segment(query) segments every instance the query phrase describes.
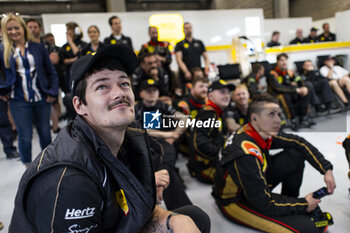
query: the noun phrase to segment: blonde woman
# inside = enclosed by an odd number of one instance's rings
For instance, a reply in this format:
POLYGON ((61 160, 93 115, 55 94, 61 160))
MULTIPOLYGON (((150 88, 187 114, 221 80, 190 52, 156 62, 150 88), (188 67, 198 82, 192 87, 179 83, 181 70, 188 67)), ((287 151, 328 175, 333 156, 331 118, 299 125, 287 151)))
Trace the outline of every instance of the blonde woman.
POLYGON ((84 47, 82 51, 82 55, 86 55, 95 52, 103 47, 104 47, 104 45, 103 43, 99 41, 100 32, 98 27, 94 25, 90 25, 87 31, 90 39, 90 43, 89 43, 84 47))
POLYGON ((1 26, 3 34, 3 48, 0 52, 0 60, 5 72, 6 77, 4 82, 0 84, 0 93, 1 99, 10 102, 10 107, 18 132, 18 146, 22 162, 27 166, 31 161, 31 156, 32 124, 34 120, 39 137, 41 149, 44 149, 47 145, 51 143, 50 124, 50 106, 52 101, 54 101, 58 94, 58 78, 55 70, 43 45, 41 44, 32 42, 31 38, 31 34, 21 16, 10 13, 2 18, 1 22, 1 26))

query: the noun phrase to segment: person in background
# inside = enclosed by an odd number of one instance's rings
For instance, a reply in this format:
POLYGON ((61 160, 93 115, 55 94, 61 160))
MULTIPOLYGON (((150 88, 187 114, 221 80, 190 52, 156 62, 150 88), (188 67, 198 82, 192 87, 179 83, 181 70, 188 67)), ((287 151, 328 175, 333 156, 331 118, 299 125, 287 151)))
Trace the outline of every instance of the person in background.
POLYGON ((70 69, 73 63, 74 62, 81 56, 81 52, 84 47, 86 46, 86 41, 85 43, 82 39, 83 37, 83 33, 80 27, 77 23, 73 22, 69 22, 65 24, 67 25, 66 26, 67 32, 66 30, 67 43, 65 43, 62 47, 60 52, 65 66, 65 78, 66 86, 69 87, 70 73, 70 69))
POLYGON ((111 28, 112 32, 110 36, 105 38, 104 40, 104 44, 106 45, 123 44, 127 46, 131 49, 133 50, 133 47, 131 38, 126 36, 122 34, 122 26, 121 19, 117 16, 111 16, 108 21, 111 28))
MULTIPOLYGON (((56 70, 58 76, 59 82, 59 88, 65 93, 67 93, 68 89, 64 80, 64 66, 62 57, 60 57, 60 52, 61 48, 57 46, 56 47, 55 39, 54 35, 52 33, 48 33, 44 35, 43 40, 45 46, 48 51, 49 55, 49 57, 56 70)), ((61 111, 59 99, 58 97, 52 104, 51 115, 52 126, 52 130, 56 135, 60 130, 60 128, 58 124, 59 122, 59 118, 61 115, 61 111)))
POLYGON ((252 65, 252 71, 247 77, 243 79, 241 83, 244 83, 247 87, 251 98, 256 95, 258 94, 266 88, 264 87, 259 85, 260 79, 264 76, 265 70, 263 65, 257 63, 252 65))
POLYGON ((300 28, 299 27, 296 31, 296 36, 292 41, 291 39, 290 44, 300 44, 304 43, 303 30, 300 28))
POLYGON ((312 85, 314 90, 320 101, 320 104, 315 106, 317 112, 322 112, 321 107, 322 109, 321 105, 322 103, 325 107, 325 111, 329 113, 331 109, 331 105, 334 99, 332 88, 336 90, 338 90, 336 88, 337 84, 335 80, 332 80, 328 81, 327 78, 323 77, 320 73, 320 72, 314 70, 314 67, 311 60, 308 60, 303 63, 303 72, 302 77, 306 82, 310 82, 312 85))
POLYGON ((310 98, 309 89, 305 86, 303 81, 300 76, 295 75, 293 71, 288 69, 288 55, 284 53, 277 55, 277 61, 275 69, 271 70, 270 74, 267 78, 268 88, 269 93, 276 96, 281 103, 284 109, 285 113, 287 117, 291 122, 291 126, 293 130, 298 130, 299 126, 306 127, 310 127, 310 123, 308 117, 308 107, 310 102, 310 98))
POLYGON ((336 36, 335 34, 330 32, 330 27, 329 23, 325 23, 322 25, 323 31, 323 33, 319 35, 319 40, 322 42, 332 41, 336 41, 336 36))
POLYGON ((177 63, 179 67, 179 79, 181 83, 182 94, 185 94, 185 87, 186 83, 191 83, 193 80, 191 73, 192 68, 197 67, 201 67, 201 57, 203 57, 205 63, 204 72, 207 78, 209 71, 209 58, 204 45, 202 41, 194 38, 192 34, 193 34, 192 27, 191 23, 185 22, 183 26, 183 30, 185 35, 185 39, 177 43, 175 47, 175 54, 177 63))
POLYGON ((149 79, 155 80, 159 85, 160 96, 160 100, 164 101, 172 105, 169 90, 169 76, 162 67, 159 66, 157 61, 156 54, 152 53, 145 53, 141 59, 141 63, 139 67, 135 69, 134 73, 132 75, 132 79, 135 96, 136 100, 140 99, 139 92, 140 94, 140 88, 143 82, 149 79))
POLYGON ((100 31, 98 27, 94 25, 90 25, 87 31, 90 41, 82 50, 81 55, 83 56, 92 53, 97 52, 97 50, 102 48, 104 45, 103 43, 99 41, 100 31))
POLYGON ((328 78, 329 82, 335 81, 338 85, 334 84, 332 87, 334 91, 335 90, 336 94, 340 97, 345 105, 348 106, 348 102, 345 96, 342 96, 342 94, 343 90, 339 90, 339 87, 347 92, 347 94, 350 94, 350 76, 349 71, 345 69, 338 65, 335 65, 335 60, 331 55, 324 60, 324 64, 325 65, 320 68, 320 74, 325 77, 328 78))
POLYGON ((31 34, 32 34, 33 42, 42 43, 43 43, 43 41, 40 36, 41 34, 42 29, 41 25, 37 19, 31 18, 26 21, 26 24, 31 34))
POLYGON ((318 38, 317 33, 318 29, 316 27, 312 27, 310 30, 310 32, 309 36, 305 38, 304 43, 311 43, 320 42, 319 37, 318 38))
POLYGON ((248 112, 249 102, 250 96, 247 88, 245 84, 241 84, 236 87, 237 88, 233 91, 231 104, 225 109, 225 116, 229 133, 232 133, 248 122, 248 112))
POLYGON ((1 63, 4 67, 7 82, 0 86, 0 92, 3 100, 9 100, 11 112, 13 116, 18 132, 18 147, 22 162, 28 167, 32 159, 31 148, 32 150, 32 126, 34 121, 39 137, 40 145, 42 149, 51 143, 50 122, 50 111, 51 103, 57 98, 58 92, 58 79, 57 74, 50 60, 46 50, 42 44, 31 42, 31 34, 21 16, 10 13, 3 17, 1 22, 4 40, 4 48, 0 55, 1 63))
POLYGON ((226 81, 220 79, 220 80, 215 81, 208 87, 208 100, 205 106, 198 113, 196 117, 196 122, 202 122, 202 126, 195 126, 191 131, 191 136, 192 142, 190 145, 190 154, 187 166, 192 177, 194 177, 199 181, 208 184, 213 184, 216 167, 216 163, 219 157, 219 153, 223 145, 227 135, 227 128, 225 119, 223 114, 226 107, 227 108, 230 102, 230 92, 235 89, 235 85, 226 83, 226 81), (205 127, 203 122, 207 122, 211 121, 216 123, 212 126, 205 127), (219 125, 215 124, 219 121, 219 125))
POLYGON ((272 32, 271 41, 267 43, 267 47, 281 46, 279 45, 281 45, 279 41, 280 33, 279 31, 275 31, 273 33, 272 32))

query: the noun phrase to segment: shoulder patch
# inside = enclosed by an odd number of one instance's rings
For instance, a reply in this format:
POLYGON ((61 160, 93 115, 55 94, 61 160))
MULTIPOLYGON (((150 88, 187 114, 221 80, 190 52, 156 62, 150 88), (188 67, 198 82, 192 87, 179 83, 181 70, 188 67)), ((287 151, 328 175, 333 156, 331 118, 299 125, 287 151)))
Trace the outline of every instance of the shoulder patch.
POLYGON ((255 144, 250 141, 245 140, 241 142, 241 147, 246 154, 250 154, 258 158, 262 164, 264 162, 263 159, 263 157, 260 148, 255 144))
POLYGON ((185 101, 181 101, 178 103, 178 107, 179 107, 184 110, 185 114, 189 114, 190 112, 190 108, 187 102, 185 101))
POLYGON ((215 111, 215 110, 212 106, 206 105, 202 108, 205 110, 210 111, 215 111))

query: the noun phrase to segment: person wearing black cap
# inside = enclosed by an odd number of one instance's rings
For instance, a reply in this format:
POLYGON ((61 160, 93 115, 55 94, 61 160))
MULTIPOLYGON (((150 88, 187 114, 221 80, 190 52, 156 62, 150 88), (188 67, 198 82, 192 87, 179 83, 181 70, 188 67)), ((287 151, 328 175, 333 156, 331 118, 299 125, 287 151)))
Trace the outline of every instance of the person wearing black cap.
POLYGON ((230 104, 230 92, 234 90, 236 86, 227 83, 223 80, 216 80, 208 87, 208 101, 204 107, 199 111, 197 116, 195 119, 196 124, 191 133, 192 142, 190 146, 190 152, 189 161, 187 165, 191 175, 201 182, 209 184, 213 183, 215 171, 216 163, 218 159, 219 152, 224 143, 227 132, 226 122, 223 116, 224 109, 230 104))
POLYGON ((309 36, 304 39, 304 43, 311 43, 320 42, 319 37, 318 39, 317 33, 318 29, 314 27, 313 26, 310 30, 310 32, 309 36))
POLYGON ((137 65, 138 61, 135 53, 126 46, 117 45, 103 47, 94 55, 86 55, 75 62, 72 67, 71 84, 70 86, 77 117, 60 131, 54 142, 44 149, 26 171, 21 180, 15 202, 15 206, 9 231, 10 233, 25 232, 88 232, 93 233, 100 232, 161 232, 160 228, 175 232, 199 232, 198 227, 204 232, 208 232, 210 228, 206 214, 196 207, 190 207, 190 213, 196 212, 194 219, 181 214, 177 215, 160 207, 156 206, 155 179, 150 158, 149 146, 143 130, 134 126, 134 97, 129 76, 137 65))

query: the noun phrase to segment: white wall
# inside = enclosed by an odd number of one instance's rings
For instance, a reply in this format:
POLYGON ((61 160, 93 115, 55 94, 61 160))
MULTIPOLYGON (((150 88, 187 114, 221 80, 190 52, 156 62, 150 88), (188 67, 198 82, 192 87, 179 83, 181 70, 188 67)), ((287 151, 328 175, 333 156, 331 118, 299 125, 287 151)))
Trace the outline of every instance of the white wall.
POLYGON ((335 20, 337 29, 336 32, 337 37, 337 41, 350 41, 350 29, 349 24, 350 14, 350 10, 346 10, 348 11, 337 12, 335 15, 335 20))
MULTIPOLYGON (((248 17, 257 17, 259 22, 249 26, 249 29, 256 27, 255 33, 257 32, 261 34, 252 37, 256 39, 262 39, 263 25, 263 9, 244 9, 242 10, 213 10, 191 11, 185 11, 149 12, 126 12, 104 13, 67 14, 43 14, 43 26, 45 33, 50 32, 50 26, 53 24, 64 24, 69 21, 75 21, 80 25, 84 32, 84 36, 83 40, 89 41, 86 31, 89 26, 93 24, 98 26, 101 32, 100 40, 110 35, 111 31, 108 22, 108 18, 113 15, 121 17, 124 34, 131 37, 133 44, 135 50, 139 50, 142 44, 149 40, 148 34, 149 18, 152 14, 171 13, 181 14, 185 23, 187 21, 192 23, 194 37, 202 40, 206 46, 215 45, 226 45, 231 44, 234 37, 246 34, 248 25, 246 25, 247 20, 252 19, 248 17), (213 37, 220 38, 220 40, 213 42, 213 37), (231 34, 227 34, 231 29, 231 34)), ((209 53, 209 59, 217 64, 226 64, 229 60, 228 54, 224 51, 221 52, 209 53)), ((61 33, 62 41, 57 41, 60 47, 65 42, 65 35, 61 33)), ((54 32, 51 32, 57 37, 54 32)))
POLYGON ((298 18, 294 18, 276 19, 265 19, 264 22, 264 40, 265 45, 271 40, 271 36, 273 31, 279 31, 280 33, 280 40, 279 40, 282 45, 288 45, 291 40, 295 38, 295 32, 297 28, 302 28, 304 37, 306 37, 309 35, 309 31, 312 26, 312 18, 310 17, 302 17, 298 18))
POLYGON ((319 34, 323 33, 322 26, 324 23, 328 23, 330 26, 330 31, 333 33, 337 32, 336 31, 336 21, 335 17, 331 17, 333 18, 328 18, 320 20, 314 21, 312 23, 313 26, 319 29, 318 34, 319 34))

